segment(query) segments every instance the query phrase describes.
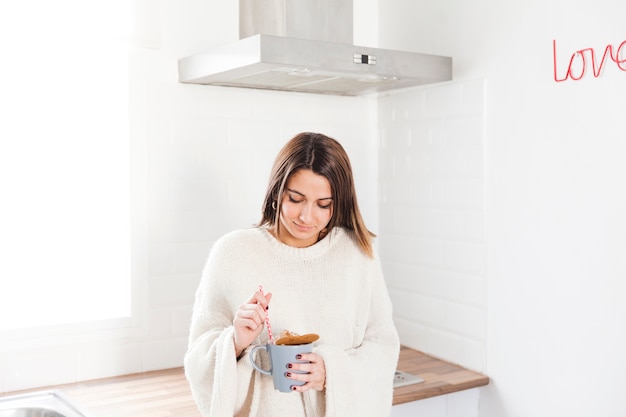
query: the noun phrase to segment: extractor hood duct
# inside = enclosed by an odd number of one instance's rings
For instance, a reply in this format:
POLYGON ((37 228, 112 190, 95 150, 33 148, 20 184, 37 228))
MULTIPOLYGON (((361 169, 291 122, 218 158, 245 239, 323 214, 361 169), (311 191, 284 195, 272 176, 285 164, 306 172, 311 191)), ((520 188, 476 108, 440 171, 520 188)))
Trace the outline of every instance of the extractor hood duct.
POLYGON ((450 80, 452 76, 452 59, 448 57, 352 45, 353 39, 353 0, 239 0, 240 40, 179 60, 179 82, 186 83, 355 96, 450 80))

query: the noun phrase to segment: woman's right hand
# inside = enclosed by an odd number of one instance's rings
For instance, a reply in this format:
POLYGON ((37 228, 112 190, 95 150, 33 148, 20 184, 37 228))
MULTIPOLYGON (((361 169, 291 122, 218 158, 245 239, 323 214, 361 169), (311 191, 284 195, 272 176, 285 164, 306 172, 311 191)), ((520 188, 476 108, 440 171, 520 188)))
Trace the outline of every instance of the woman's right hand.
POLYGON ((263 329, 268 307, 272 294, 268 292, 265 296, 258 290, 243 304, 240 305, 236 313, 233 321, 234 329, 234 342, 236 357, 238 358, 244 350, 256 339, 263 329))

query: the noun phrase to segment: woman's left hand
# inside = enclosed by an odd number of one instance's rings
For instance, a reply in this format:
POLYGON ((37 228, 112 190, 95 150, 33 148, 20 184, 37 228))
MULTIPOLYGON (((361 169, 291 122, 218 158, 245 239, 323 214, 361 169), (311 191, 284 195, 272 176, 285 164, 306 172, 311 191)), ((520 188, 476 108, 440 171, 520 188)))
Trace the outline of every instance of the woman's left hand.
POLYGON ((299 356, 298 360, 307 361, 311 363, 291 363, 291 370, 294 370, 308 372, 307 374, 301 374, 293 372, 288 372, 288 378, 300 381, 305 381, 305 385, 295 386, 297 385, 292 386, 292 391, 303 392, 312 389, 318 391, 322 391, 325 387, 326 374, 324 361, 321 356, 315 353, 304 353, 299 356))

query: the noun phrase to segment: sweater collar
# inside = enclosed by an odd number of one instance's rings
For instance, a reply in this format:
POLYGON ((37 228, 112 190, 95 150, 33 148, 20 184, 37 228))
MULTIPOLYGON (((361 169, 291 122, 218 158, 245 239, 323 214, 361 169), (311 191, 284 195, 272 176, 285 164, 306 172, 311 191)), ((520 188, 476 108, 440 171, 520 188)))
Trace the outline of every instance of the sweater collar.
POLYGON ((264 226, 259 228, 263 238, 273 249, 283 255, 304 260, 317 258, 325 254, 340 240, 346 235, 345 231, 340 227, 336 227, 321 240, 310 246, 303 248, 299 248, 287 245, 277 240, 271 233, 268 228, 264 226))

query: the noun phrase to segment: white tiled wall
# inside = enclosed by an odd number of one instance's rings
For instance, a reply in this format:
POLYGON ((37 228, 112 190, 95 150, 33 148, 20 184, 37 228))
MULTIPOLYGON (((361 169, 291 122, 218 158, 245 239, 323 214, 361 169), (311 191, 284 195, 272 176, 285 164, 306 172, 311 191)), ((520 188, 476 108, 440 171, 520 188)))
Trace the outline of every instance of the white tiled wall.
POLYGON ((483 80, 454 82, 403 91, 379 99, 379 126, 380 132, 379 169, 380 233, 383 265, 395 308, 395 321, 404 344, 479 371, 484 369, 486 327, 484 201, 483 80))
MULTIPOLYGON (((305 130, 321 131, 339 139, 350 153, 363 214, 369 227, 379 235, 381 254, 395 309, 395 319, 404 344, 475 369, 483 369, 484 345, 484 285, 482 98, 482 81, 457 82, 405 91, 378 98, 352 98, 179 85, 173 83, 165 88, 147 76, 137 87, 137 99, 148 103, 137 115, 133 128, 135 224, 139 223, 136 241, 138 307, 135 328, 81 332, 69 331, 61 335, 46 335, 5 343, 0 350, 2 392, 180 366, 186 346, 193 295, 212 241, 233 228, 246 227, 258 220, 259 207, 273 157, 282 144, 295 133, 305 130)), ((151 60, 149 55, 138 61, 147 67, 141 72, 150 74, 151 60)))

